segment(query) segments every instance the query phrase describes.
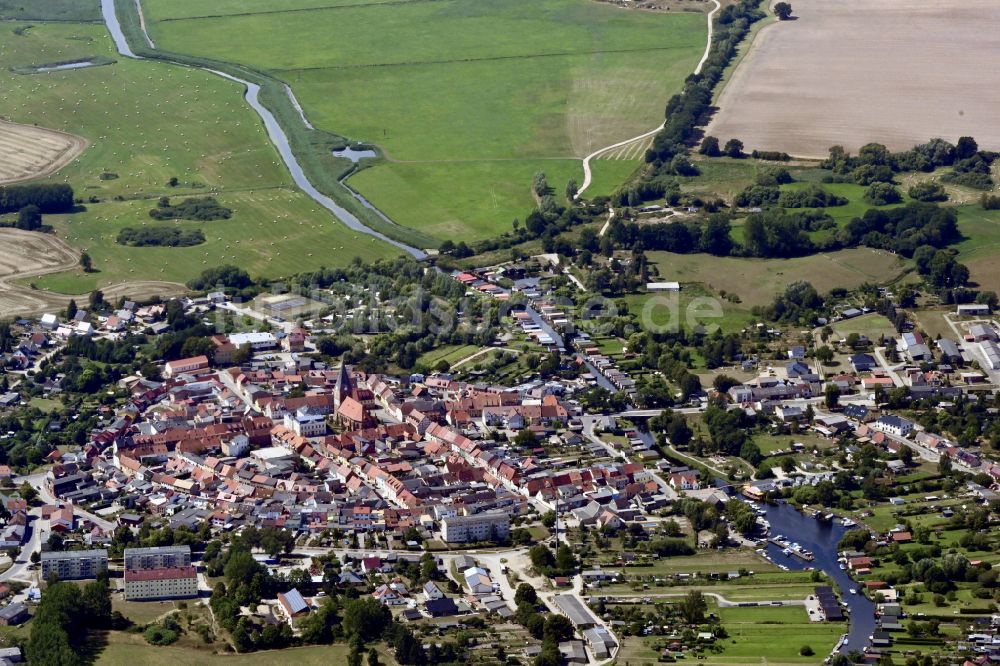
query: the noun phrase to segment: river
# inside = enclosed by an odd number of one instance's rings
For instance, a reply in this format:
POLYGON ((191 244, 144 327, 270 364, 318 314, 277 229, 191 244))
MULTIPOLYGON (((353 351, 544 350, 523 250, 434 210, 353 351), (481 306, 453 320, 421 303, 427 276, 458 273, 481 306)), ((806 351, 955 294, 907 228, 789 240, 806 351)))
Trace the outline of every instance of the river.
MULTIPOLYGON (((352 230, 372 236, 399 248, 420 261, 428 256, 424 251, 391 238, 365 225, 349 211, 341 207, 331 198, 319 191, 306 176, 290 147, 286 134, 271 112, 259 102, 260 86, 220 71, 203 68, 201 69, 246 86, 245 100, 263 121, 269 137, 289 171, 295 184, 312 199, 332 213, 335 217, 352 230)), ((138 59, 145 59, 133 52, 128 43, 116 14, 114 0, 101 0, 103 18, 118 51, 122 56, 138 59)))
POLYGON ((770 536, 782 535, 813 552, 815 559, 811 562, 806 562, 794 556, 785 556, 780 548, 769 542, 767 549, 768 554, 772 560, 794 570, 802 570, 809 565, 826 573, 839 589, 848 608, 849 618, 848 642, 842 646, 841 651, 862 650, 870 644, 869 638, 876 629, 875 604, 860 593, 860 584, 852 580, 845 570, 839 568, 837 560, 837 546, 847 529, 839 524, 824 523, 806 515, 787 503, 776 505, 765 505, 766 518, 770 524, 770 536), (850 589, 858 589, 859 594, 850 594, 850 589))

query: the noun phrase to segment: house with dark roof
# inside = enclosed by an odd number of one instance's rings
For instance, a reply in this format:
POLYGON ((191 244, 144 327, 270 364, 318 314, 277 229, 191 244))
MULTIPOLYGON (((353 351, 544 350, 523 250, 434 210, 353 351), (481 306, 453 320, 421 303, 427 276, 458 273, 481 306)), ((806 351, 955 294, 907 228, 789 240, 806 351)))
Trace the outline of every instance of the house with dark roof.
POLYGON ((454 600, 448 597, 444 597, 439 599, 430 599, 425 602, 424 607, 427 612, 433 617, 441 617, 452 616, 458 614, 458 608, 454 600))
POLYGON ((865 353, 861 353, 850 356, 850 363, 856 372, 864 372, 872 370, 878 365, 875 359, 872 355, 865 353))

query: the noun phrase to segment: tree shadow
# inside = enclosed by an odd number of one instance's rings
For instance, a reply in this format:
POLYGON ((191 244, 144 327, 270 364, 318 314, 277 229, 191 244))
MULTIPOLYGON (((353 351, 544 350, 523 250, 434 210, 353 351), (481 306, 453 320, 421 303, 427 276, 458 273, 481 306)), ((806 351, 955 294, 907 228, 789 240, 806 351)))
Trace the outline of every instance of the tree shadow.
POLYGON ((81 658, 82 663, 92 665, 96 663, 101 654, 108 645, 108 640, 109 630, 90 630, 87 634, 86 640, 81 643, 77 646, 77 652, 81 658))

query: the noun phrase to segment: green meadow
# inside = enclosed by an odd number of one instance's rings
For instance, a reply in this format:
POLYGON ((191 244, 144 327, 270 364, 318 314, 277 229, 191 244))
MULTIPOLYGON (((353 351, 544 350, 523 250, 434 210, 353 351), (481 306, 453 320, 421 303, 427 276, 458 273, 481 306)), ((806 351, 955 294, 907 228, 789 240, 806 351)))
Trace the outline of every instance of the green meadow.
POLYGON ((49 180, 70 183, 86 204, 83 212, 46 219, 69 244, 90 253, 99 272, 85 275, 76 271, 37 279, 37 284, 70 294, 129 279, 156 279, 183 282, 197 275, 204 267, 228 262, 243 266, 253 274, 275 277, 312 268, 347 264, 354 256, 374 258, 396 254, 389 246, 347 229, 292 185, 291 179, 257 118, 242 99, 242 88, 219 77, 182 67, 118 58, 103 24, 43 23, 15 35, 16 22, 1 26, 6 35, 0 41, 0 61, 9 67, 103 56, 116 59, 113 65, 27 76, 0 69, 0 103, 8 120, 66 131, 86 138, 91 143, 81 156, 49 180), (152 222, 146 212, 164 195, 176 197, 213 195, 235 211, 231 220, 199 223, 183 222, 179 225, 202 228, 210 242, 191 248, 126 248, 113 242, 120 227, 152 222), (177 177, 176 188, 167 184, 177 177))
MULTIPOLYGON (((705 47, 705 14, 626 11, 590 0, 435 0, 387 3, 335 1, 318 8, 316 0, 224 1, 207 5, 186 0, 145 0, 143 4, 152 37, 160 49, 248 65, 290 84, 313 125, 342 136, 377 144, 386 159, 351 178, 350 184, 399 223, 440 238, 472 239, 493 236, 508 229, 513 218, 524 216, 532 207, 531 174, 543 170, 560 193, 569 179, 582 180, 580 158, 597 148, 648 130, 661 120, 665 101, 678 90, 705 47)), ((610 193, 638 164, 634 162, 600 168, 591 195, 610 193)))

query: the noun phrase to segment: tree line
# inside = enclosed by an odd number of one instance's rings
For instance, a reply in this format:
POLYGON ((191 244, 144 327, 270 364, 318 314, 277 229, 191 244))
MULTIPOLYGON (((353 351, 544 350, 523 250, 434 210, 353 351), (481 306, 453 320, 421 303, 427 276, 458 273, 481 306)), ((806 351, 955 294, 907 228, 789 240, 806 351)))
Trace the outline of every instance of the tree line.
POLYGON ((24 185, 0 186, 0 214, 17 212, 28 206, 35 206, 41 214, 72 212, 74 205, 74 193, 72 187, 67 184, 31 184, 24 185))

